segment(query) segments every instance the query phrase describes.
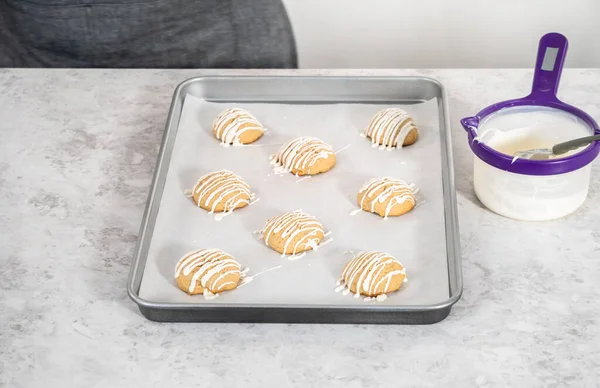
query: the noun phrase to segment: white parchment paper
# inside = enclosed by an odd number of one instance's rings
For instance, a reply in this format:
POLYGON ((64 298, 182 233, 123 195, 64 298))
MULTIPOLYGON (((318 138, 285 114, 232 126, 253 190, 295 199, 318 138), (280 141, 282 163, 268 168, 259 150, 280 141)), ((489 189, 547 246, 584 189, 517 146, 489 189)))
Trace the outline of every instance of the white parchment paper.
POLYGON ((359 135, 377 111, 392 105, 374 104, 324 104, 212 103, 188 94, 184 102, 182 114, 140 289, 140 297, 153 302, 315 305, 353 305, 371 303, 382 306, 424 305, 442 302, 449 296, 441 168, 441 150, 437 100, 402 107, 411 114, 420 130, 420 138, 414 145, 393 151, 380 151, 359 135), (258 275, 250 282, 213 300, 205 300, 202 295, 190 296, 179 290, 174 280, 174 268, 180 257, 190 251, 202 248, 219 248, 233 255, 251 276, 276 267, 280 267, 258 275), (405 266, 408 280, 398 292, 390 293, 384 302, 367 302, 334 292, 344 264, 353 257, 348 251, 357 253, 362 250, 379 250, 392 254, 405 266), (280 213, 300 209, 317 217, 328 231, 332 231, 333 241, 297 260, 283 258, 264 244, 253 231, 262 229, 266 220, 280 213), (192 189, 200 175, 226 168, 243 177, 251 186, 259 201, 218 221, 184 195, 184 189, 192 189), (303 180, 291 174, 275 175, 268 159, 285 142, 299 136, 317 136, 340 151, 335 167, 328 172, 303 180), (357 208, 356 193, 365 181, 376 176, 392 176, 418 186, 418 207, 404 216, 386 219, 364 212, 349 216, 357 208), (232 107, 246 108, 268 129, 268 133, 252 145, 240 147, 224 147, 212 136, 212 122, 221 111, 232 107))

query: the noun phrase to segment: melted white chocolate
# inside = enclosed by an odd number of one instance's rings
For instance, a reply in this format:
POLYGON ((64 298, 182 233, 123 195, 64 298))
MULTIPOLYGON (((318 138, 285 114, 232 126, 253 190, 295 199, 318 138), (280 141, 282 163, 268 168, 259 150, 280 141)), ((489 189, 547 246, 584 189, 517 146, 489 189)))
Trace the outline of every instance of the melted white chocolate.
POLYGON ((319 139, 314 137, 299 137, 283 145, 275 155, 271 156, 271 164, 276 167, 276 172, 290 172, 294 170, 309 171, 312 166, 320 159, 326 159, 336 154, 331 146, 319 139))
POLYGON ((213 126, 217 139, 221 140, 222 144, 226 146, 233 145, 242 145, 240 137, 245 131, 258 130, 264 133, 264 128, 256 118, 246 110, 236 108, 232 108, 222 112, 214 121, 213 126))
POLYGON ((367 137, 371 139, 372 147, 377 147, 390 150, 394 148, 402 148, 404 141, 410 132, 417 129, 412 119, 405 110, 397 108, 387 108, 379 111, 374 115, 364 134, 367 137))
MULTIPOLYGON (((291 256, 295 256, 299 249, 303 249, 310 247, 314 250, 318 247, 322 237, 319 236, 319 231, 322 236, 325 235, 323 227, 314 217, 298 209, 297 211, 285 213, 268 220, 261 232, 264 240, 267 245, 271 234, 280 234, 280 237, 285 240, 283 250, 284 252, 288 251, 291 243, 297 236, 301 236, 294 245, 292 251, 291 256)), ((286 256, 284 253, 282 256, 286 256)))
POLYGON ((182 275, 187 276, 194 270, 196 270, 191 279, 188 292, 193 293, 199 285, 204 289, 203 294, 209 297, 216 294, 228 285, 234 284, 231 282, 224 282, 225 277, 236 274, 241 275, 241 268, 239 263, 230 255, 218 249, 201 249, 187 254, 179 260, 176 266, 175 273, 175 279, 182 275))
POLYGON ((361 252, 352 259, 344 268, 342 275, 342 279, 348 289, 354 282, 357 278, 355 298, 359 297, 361 293, 373 294, 383 285, 382 291, 378 294, 384 294, 390 291, 390 286, 394 276, 405 275, 405 270, 398 260, 390 255, 385 253, 374 251, 368 252, 361 252), (387 266, 394 262, 398 263, 402 269, 391 271, 383 276, 380 276, 387 266))
POLYGON ((241 204, 250 204, 250 200, 255 197, 250 191, 250 187, 242 178, 230 171, 226 170, 222 170, 216 172, 210 173, 201 177, 196 184, 193 190, 194 197, 197 198, 197 206, 211 207, 209 213, 214 213, 217 206, 224 201, 225 198, 236 193, 223 204, 224 212, 231 212, 241 204))
MULTIPOLYGON (((360 208, 364 210, 364 203, 367 198, 372 199, 370 211, 374 212, 377 203, 383 203, 389 199, 384 216, 387 217, 394 206, 408 201, 415 205, 416 201, 415 196, 416 190, 414 185, 410 185, 400 180, 389 177, 380 177, 369 180, 363 185, 359 191, 359 193, 366 193, 361 197, 360 208), (374 198, 372 197, 381 190, 374 198), (381 189, 385 187, 382 191, 381 189)), ((357 214, 352 211, 351 215, 357 214)))

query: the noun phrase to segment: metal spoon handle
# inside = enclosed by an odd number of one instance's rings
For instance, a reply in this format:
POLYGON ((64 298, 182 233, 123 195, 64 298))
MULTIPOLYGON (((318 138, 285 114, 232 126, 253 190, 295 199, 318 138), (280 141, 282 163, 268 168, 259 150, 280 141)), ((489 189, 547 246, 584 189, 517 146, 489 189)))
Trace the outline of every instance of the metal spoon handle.
POLYGON ((595 141, 600 141, 600 135, 596 135, 592 136, 584 137, 553 145, 552 151, 554 155, 558 155, 563 154, 569 151, 574 150, 581 147, 589 144, 595 141))

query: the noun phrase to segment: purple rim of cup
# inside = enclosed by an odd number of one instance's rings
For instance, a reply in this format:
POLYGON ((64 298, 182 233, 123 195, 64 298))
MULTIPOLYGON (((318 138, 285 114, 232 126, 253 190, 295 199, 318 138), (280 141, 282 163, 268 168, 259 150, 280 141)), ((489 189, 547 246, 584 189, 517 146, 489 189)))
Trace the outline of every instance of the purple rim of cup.
POLYGON ((571 105, 562 102, 556 96, 568 45, 567 39, 563 35, 556 33, 545 34, 540 40, 531 94, 523 98, 504 101, 488 106, 474 116, 461 119, 461 124, 467 132, 470 148, 475 155, 488 164, 502 170, 514 173, 528 175, 557 175, 577 170, 591 163, 600 153, 600 142, 596 141, 582 151, 567 157, 542 161, 537 160, 519 159, 513 161, 513 157, 499 152, 481 142, 475 140, 479 124, 483 119, 502 109, 520 106, 534 106, 554 108, 567 112, 579 118, 589 126, 595 134, 600 134, 600 130, 595 120, 585 112, 571 105), (556 53, 556 59, 551 70, 544 69, 544 58, 549 48, 556 53))

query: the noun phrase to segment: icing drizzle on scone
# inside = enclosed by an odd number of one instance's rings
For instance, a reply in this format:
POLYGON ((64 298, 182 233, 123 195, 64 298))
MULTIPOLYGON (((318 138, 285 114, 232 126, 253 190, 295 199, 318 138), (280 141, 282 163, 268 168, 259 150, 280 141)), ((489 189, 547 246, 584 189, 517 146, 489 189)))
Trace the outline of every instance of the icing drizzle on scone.
POLYGON ((276 154, 270 157, 272 165, 276 166, 276 172, 291 172, 295 170, 310 171, 310 169, 319 159, 326 159, 336 154, 331 146, 319 139, 314 137, 299 137, 283 145, 276 154))
POLYGON ((216 118, 213 124, 213 128, 215 135, 225 146, 232 145, 242 145, 240 137, 244 132, 252 130, 258 130, 264 133, 264 129, 260 122, 251 114, 246 110, 238 108, 232 108, 224 111, 216 118))
POLYGON ((414 184, 409 185, 404 181, 389 177, 380 177, 369 180, 363 185, 359 191, 359 193, 365 193, 361 199, 360 208, 364 210, 364 203, 367 198, 371 199, 379 190, 384 189, 371 201, 371 212, 375 212, 375 207, 378 202, 381 203, 385 202, 391 196, 392 196, 387 205, 384 217, 387 217, 394 206, 409 201, 414 206, 416 202, 415 195, 415 189, 414 184))
POLYGON ((179 260, 176 266, 175 273, 175 279, 182 275, 187 276, 194 270, 196 270, 191 279, 188 291, 194 293, 199 284, 204 290, 204 295, 215 294, 224 289, 225 287, 235 285, 232 281, 224 282, 225 278, 230 275, 237 275, 238 279, 241 275, 241 268, 239 263, 230 255, 218 249, 201 249, 187 254, 179 260))
POLYGON ((356 285, 356 291, 354 297, 357 298, 362 294, 372 295, 379 294, 385 294, 389 292, 394 276, 405 275, 405 269, 397 259, 390 255, 382 252, 375 251, 361 252, 348 262, 344 268, 342 275, 342 279, 346 286, 350 287, 358 277, 356 285), (382 274, 388 265, 396 262, 401 269, 391 271, 385 274, 382 274), (382 284, 384 286, 379 292, 377 291, 382 284))
POLYGON ((197 205, 206 208, 210 208, 209 213, 214 213, 218 205, 222 203, 224 212, 231 212, 242 204, 250 205, 250 200, 254 197, 250 190, 250 186, 239 176, 228 170, 222 170, 207 174, 201 177, 196 184, 193 190, 193 197, 197 205), (223 203, 224 199, 230 196, 231 197, 223 203))
POLYGON ((379 147, 379 149, 386 149, 390 150, 394 148, 402 148, 404 141, 412 129, 418 130, 412 119, 405 110, 397 108, 387 108, 379 111, 375 114, 365 132, 364 135, 371 139, 372 147, 379 147))
MULTIPOLYGON (((281 238, 285 240, 283 252, 288 251, 289 246, 296 236, 302 236, 296 243, 293 248, 291 255, 296 255, 299 249, 306 250, 302 248, 310 247, 314 250, 318 248, 321 238, 318 234, 325 235, 323 225, 313 216, 299 210, 291 212, 284 213, 267 221, 261 232, 264 240, 267 245, 271 234, 280 234, 281 238)), ((285 253, 281 256, 286 256, 285 253)))

